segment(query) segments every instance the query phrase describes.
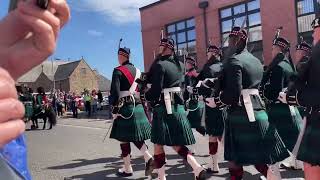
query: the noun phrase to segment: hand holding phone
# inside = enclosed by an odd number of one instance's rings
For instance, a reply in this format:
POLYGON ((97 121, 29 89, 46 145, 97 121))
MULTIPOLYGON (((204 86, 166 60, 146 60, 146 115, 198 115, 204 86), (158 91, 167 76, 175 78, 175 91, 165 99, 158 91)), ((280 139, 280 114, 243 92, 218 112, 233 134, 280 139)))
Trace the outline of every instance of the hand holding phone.
MULTIPOLYGON (((36 3, 39 8, 43 9, 47 9, 49 5, 49 0, 37 0, 36 3)), ((10 0, 9 11, 9 12, 17 8, 17 5, 20 0, 10 0)))
POLYGON ((43 9, 47 9, 49 5, 49 0, 37 0, 37 6, 43 9))

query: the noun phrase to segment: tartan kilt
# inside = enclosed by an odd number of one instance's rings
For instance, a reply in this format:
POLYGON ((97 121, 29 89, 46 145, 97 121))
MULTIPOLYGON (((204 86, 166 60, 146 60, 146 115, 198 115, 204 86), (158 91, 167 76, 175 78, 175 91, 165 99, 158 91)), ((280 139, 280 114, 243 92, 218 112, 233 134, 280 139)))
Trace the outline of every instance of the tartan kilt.
POLYGON ((219 108, 211 108, 207 106, 206 107, 206 116, 205 121, 206 127, 206 131, 209 136, 220 137, 223 135, 224 130, 224 126, 223 111, 218 109, 219 108))
POLYGON ((292 151, 296 143, 301 129, 302 123, 302 119, 300 114, 297 108, 295 107, 296 116, 292 117, 288 105, 284 104, 275 104, 271 105, 268 111, 269 118, 269 122, 275 125, 279 134, 288 150, 292 151))
POLYGON ((190 145, 195 144, 195 139, 189 122, 186 116, 186 113, 183 105, 172 105, 172 114, 167 114, 166 108, 164 104, 160 104, 153 109, 152 133, 151 142, 155 144, 162 145, 171 146, 190 145))
POLYGON ((316 113, 313 113, 311 116, 307 117, 307 123, 305 131, 300 147, 298 154, 297 159, 308 163, 315 166, 318 165, 319 167, 320 163, 320 155, 319 151, 320 147, 320 139, 319 141, 320 135, 320 112, 316 113))
POLYGON ((134 104, 126 104, 119 110, 119 114, 120 114, 125 117, 130 117, 133 111, 133 115, 130 119, 125 119, 119 116, 115 119, 112 128, 110 136, 110 138, 115 139, 121 142, 138 142, 146 140, 151 138, 151 126, 146 116, 142 105, 140 104, 136 105, 135 109, 133 105, 134 104))
POLYGON ((232 161, 240 165, 268 164, 273 164, 283 160, 290 156, 282 141, 275 127, 271 125, 268 121, 268 116, 264 110, 255 110, 256 121, 250 123, 245 109, 239 107, 239 108, 228 109, 228 116, 225 125, 225 160, 232 161))
POLYGON ((34 108, 33 110, 33 105, 31 104, 26 104, 24 105, 25 107, 25 118, 30 118, 33 116, 34 108))
POLYGON ((204 102, 200 101, 190 101, 189 103, 189 107, 187 107, 189 111, 187 117, 191 126, 191 128, 197 128, 201 126, 201 121, 203 113, 204 107, 204 102))

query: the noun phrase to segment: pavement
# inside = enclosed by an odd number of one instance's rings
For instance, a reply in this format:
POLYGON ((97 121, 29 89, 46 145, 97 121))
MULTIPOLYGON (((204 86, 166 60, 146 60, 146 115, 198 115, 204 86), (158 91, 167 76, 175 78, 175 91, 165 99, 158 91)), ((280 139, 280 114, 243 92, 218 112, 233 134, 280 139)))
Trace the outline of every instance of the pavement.
MULTIPOLYGON (((134 175, 129 178, 121 178, 116 176, 116 172, 122 165, 122 161, 119 156, 120 152, 119 142, 108 138, 103 142, 106 133, 112 124, 112 120, 104 119, 108 114, 103 111, 91 118, 86 117, 84 114, 80 114, 79 119, 73 119, 69 115, 58 119, 58 124, 51 130, 27 130, 26 134, 28 146, 29 166, 34 180, 106 180, 138 179, 142 180, 150 178, 144 176, 144 161, 138 150, 132 144, 132 162, 134 171, 134 175)), ((167 180, 193 180, 193 176, 191 168, 178 156, 169 148, 167 148, 167 164, 166 166, 167 180)), ((198 143, 194 146, 196 150, 196 158, 198 162, 204 165, 209 161, 208 155, 208 137, 203 137, 199 134, 195 132, 198 143)), ((228 178, 227 163, 223 161, 223 149, 219 149, 221 161, 220 166, 221 170, 219 174, 208 175, 209 180, 222 180, 228 178)), ((303 171, 284 171, 283 169, 282 174, 283 179, 287 179, 296 180, 303 179, 303 171)), ((245 171, 244 180, 258 180, 260 175, 252 166, 244 167, 245 171)), ((153 152, 152 144, 148 140, 147 143, 150 148, 150 152, 153 152)), ((41 122, 39 127, 43 128, 41 122)), ((30 128, 30 124, 28 124, 27 128, 30 128)))

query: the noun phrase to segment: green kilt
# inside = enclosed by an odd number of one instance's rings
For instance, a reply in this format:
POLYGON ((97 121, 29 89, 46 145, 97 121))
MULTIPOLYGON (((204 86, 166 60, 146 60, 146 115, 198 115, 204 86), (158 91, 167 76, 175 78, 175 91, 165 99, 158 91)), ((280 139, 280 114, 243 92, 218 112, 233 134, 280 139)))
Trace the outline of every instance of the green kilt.
POLYGON ((151 141, 155 144, 162 145, 171 146, 190 145, 195 144, 195 139, 189 122, 186 116, 186 113, 183 105, 172 105, 172 114, 168 115, 164 104, 155 107, 153 111, 152 134, 151 141))
POLYGON ((303 138, 300 147, 297 158, 302 161, 306 162, 313 165, 320 165, 320 155, 319 151, 320 147, 320 139, 319 141, 320 135, 320 112, 316 113, 314 113, 309 117, 307 119, 307 124, 303 138))
POLYGON ((33 107, 32 103, 24 103, 25 109, 25 118, 31 118, 33 115, 33 107))
POLYGON ((302 119, 298 110, 295 106, 295 109, 294 107, 296 116, 292 117, 291 113, 290 112, 289 106, 285 104, 275 104, 271 105, 268 111, 269 118, 269 122, 275 125, 279 134, 283 141, 289 151, 292 151, 297 141, 297 139, 299 135, 302 123, 302 119))
POLYGON ((128 119, 125 119, 119 116, 114 120, 113 126, 111 131, 110 138, 115 139, 122 142, 138 142, 150 139, 151 135, 151 126, 146 116, 142 105, 140 104, 139 104, 134 108, 133 104, 126 104, 120 109, 119 114, 120 114, 125 117, 130 117, 130 116, 134 110, 134 113, 132 117, 128 119))
POLYGON ((189 103, 189 107, 187 107, 189 112, 187 116, 188 119, 191 126, 191 128, 197 128, 201 126, 201 121, 203 113, 204 107, 204 102, 200 101, 190 101, 189 103))
POLYGON ((244 108, 238 108, 228 109, 228 115, 225 126, 225 160, 232 161, 240 165, 268 164, 273 164, 283 160, 289 156, 287 150, 274 126, 270 125, 268 121, 268 116, 264 110, 256 110, 255 112, 256 122, 249 122, 247 114, 244 108))
POLYGON ((224 126, 223 111, 218 109, 219 108, 211 108, 207 106, 206 107, 206 116, 205 120, 206 126, 206 131, 209 136, 221 137, 223 134, 224 130, 224 126))

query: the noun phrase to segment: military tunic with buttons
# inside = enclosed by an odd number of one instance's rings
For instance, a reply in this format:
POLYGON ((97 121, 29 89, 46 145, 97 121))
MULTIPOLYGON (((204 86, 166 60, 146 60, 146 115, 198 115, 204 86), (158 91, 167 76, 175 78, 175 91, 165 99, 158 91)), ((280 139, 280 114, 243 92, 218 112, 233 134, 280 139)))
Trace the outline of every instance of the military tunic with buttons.
POLYGON ((250 122, 248 117, 249 117, 243 100, 242 91, 249 89, 257 91, 263 75, 263 67, 259 60, 246 50, 232 56, 224 63, 223 67, 221 91, 215 100, 217 107, 229 106, 227 113, 228 113, 225 128, 225 159, 234 162, 239 165, 272 164, 288 157, 289 155, 281 139, 274 126, 271 125, 268 120, 264 105, 258 93, 256 94, 250 94, 255 120, 254 122, 250 122))
POLYGON ((295 83, 294 87, 291 92, 290 88, 287 96, 287 100, 289 104, 294 105, 298 105, 306 108, 308 113, 306 117, 307 117, 307 123, 305 131, 300 148, 298 154, 297 158, 302 161, 309 163, 313 165, 320 165, 320 155, 319 151, 320 147, 320 140, 319 142, 320 134, 320 82, 318 77, 320 76, 320 63, 319 59, 320 55, 320 42, 312 49, 312 54, 311 58, 308 62, 303 72, 299 72, 298 78, 295 83), (293 99, 290 98, 293 97, 293 99))
POLYGON ((275 125, 284 143, 290 152, 292 151, 296 143, 301 127, 302 123, 302 119, 300 113, 296 107, 292 106, 291 111, 287 104, 282 103, 278 100, 279 94, 283 89, 288 87, 288 85, 290 78, 294 73, 294 70, 290 64, 289 60, 281 53, 277 55, 273 61, 276 62, 269 70, 270 73, 265 74, 263 79, 267 79, 267 84, 262 86, 263 88, 263 95, 267 100, 268 104, 268 108, 269 122, 275 125))
POLYGON ((188 113, 187 117, 189 121, 192 128, 200 128, 201 126, 201 121, 203 113, 204 107, 204 103, 203 101, 199 101, 199 97, 198 92, 194 91, 196 89, 192 90, 195 92, 189 92, 187 88, 188 87, 190 87, 195 88, 197 84, 197 78, 188 74, 185 77, 185 86, 184 97, 186 108, 188 113))
MULTIPOLYGON (((224 127, 223 111, 218 108, 210 108, 210 107, 206 105, 205 108, 205 116, 206 132, 211 136, 218 137, 223 135, 224 127)), ((220 74, 222 70, 222 63, 214 58, 212 58, 204 65, 203 69, 200 73, 198 77, 198 81, 202 81, 208 78, 217 78, 220 74)), ((209 97, 215 92, 205 90, 202 86, 199 91, 207 97, 209 97)))
MULTIPOLYGON (((140 142, 151 138, 151 126, 146 116, 143 108, 136 95, 133 102, 133 98, 127 97, 120 99, 120 92, 129 90, 131 86, 127 78, 119 69, 115 68, 113 72, 111 87, 111 94, 109 98, 110 103, 114 108, 113 114, 119 114, 114 121, 110 136, 110 138, 115 139, 122 142, 140 142), (121 100, 124 104, 118 108, 117 107, 121 100)), ((122 65, 129 70, 134 78, 136 74, 136 68, 128 61, 122 65)))
POLYGON ((166 110, 164 99, 162 91, 167 88, 181 87, 184 79, 184 74, 183 76, 184 69, 183 64, 179 62, 179 65, 177 65, 177 61, 174 56, 163 56, 156 64, 153 69, 152 74, 152 85, 150 89, 145 93, 145 98, 149 101, 156 102, 153 108, 152 135, 151 139, 152 143, 160 145, 174 146, 181 145, 190 145, 195 143, 194 136, 189 122, 187 118, 186 113, 184 109, 184 104, 183 100, 182 93, 173 93, 171 97, 172 97, 172 114, 168 114, 166 110))

